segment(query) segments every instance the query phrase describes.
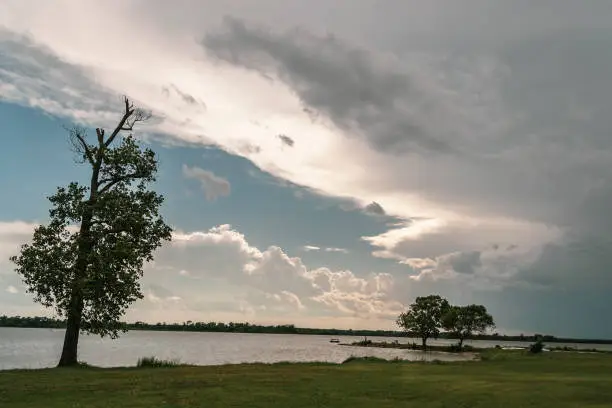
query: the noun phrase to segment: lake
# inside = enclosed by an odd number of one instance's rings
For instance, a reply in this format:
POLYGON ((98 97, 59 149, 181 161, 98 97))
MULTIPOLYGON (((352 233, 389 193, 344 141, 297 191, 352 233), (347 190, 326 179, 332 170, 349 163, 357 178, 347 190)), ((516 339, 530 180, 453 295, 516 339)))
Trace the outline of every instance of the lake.
MULTIPOLYGON (((472 358, 469 354, 465 356, 445 353, 391 349, 348 347, 328 342, 332 336, 306 335, 187 332, 131 331, 114 340, 85 335, 81 336, 79 346, 79 360, 100 367, 134 366, 140 357, 153 356, 164 359, 177 359, 184 363, 199 365, 215 365, 259 362, 268 363, 285 361, 300 362, 317 361, 339 363, 352 356, 373 356, 388 359, 397 357, 414 361, 431 360, 458 361, 472 358)), ((0 370, 18 368, 42 368, 55 366, 59 359, 64 333, 62 329, 6 328, 0 327, 0 370)), ((513 346, 526 346, 530 343, 472 341, 466 343, 476 347, 513 346)), ((612 350, 612 345, 567 344, 581 348, 594 348, 612 350)), ((390 341, 397 340, 404 343, 413 339, 368 337, 371 341, 390 341)), ((362 337, 339 336, 340 342, 349 343, 363 339, 362 337)), ((431 340, 427 344, 436 345, 452 344, 451 340, 431 340)))

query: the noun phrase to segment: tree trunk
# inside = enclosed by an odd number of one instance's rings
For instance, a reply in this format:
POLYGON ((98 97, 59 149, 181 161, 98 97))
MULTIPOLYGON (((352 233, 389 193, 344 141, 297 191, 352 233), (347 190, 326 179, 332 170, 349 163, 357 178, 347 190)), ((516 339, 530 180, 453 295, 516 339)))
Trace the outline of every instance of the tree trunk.
POLYGON ((78 351, 78 345, 80 330, 82 308, 83 306, 80 294, 73 294, 70 306, 70 310, 68 311, 67 326, 65 334, 62 353, 57 367, 77 365, 78 361, 77 357, 78 351))
POLYGON ((426 351, 426 347, 427 337, 423 337, 422 340, 422 347, 423 351, 426 351))
POLYGON ((78 251, 78 257, 75 264, 75 273, 72 284, 71 291, 71 298, 67 313, 67 324, 62 351, 58 367, 75 365, 77 364, 78 344, 84 303, 83 296, 83 286, 84 282, 87 277, 87 272, 89 255, 93 247, 90 235, 90 231, 93 214, 91 207, 92 198, 89 199, 89 207, 85 212, 81 221, 80 234, 80 239, 78 251))
MULTIPOLYGON (((84 303, 83 294, 83 286, 87 278, 87 272, 90 254, 94 246, 91 235, 91 230, 94 213, 94 205, 98 194, 99 182, 99 173, 103 162, 104 156, 105 146, 103 138, 103 132, 97 130, 99 143, 99 149, 93 162, 92 174, 90 184, 90 195, 83 213, 79 230, 79 236, 78 253, 74 268, 75 272, 71 289, 71 299, 67 315, 67 325, 62 352, 58 366, 69 366, 78 364, 78 344, 84 303)), ((122 126, 128 116, 125 116, 120 125, 122 126)))
POLYGON ((458 347, 459 345, 459 351, 463 350, 462 349, 462 345, 464 340, 461 336, 459 339, 458 347))

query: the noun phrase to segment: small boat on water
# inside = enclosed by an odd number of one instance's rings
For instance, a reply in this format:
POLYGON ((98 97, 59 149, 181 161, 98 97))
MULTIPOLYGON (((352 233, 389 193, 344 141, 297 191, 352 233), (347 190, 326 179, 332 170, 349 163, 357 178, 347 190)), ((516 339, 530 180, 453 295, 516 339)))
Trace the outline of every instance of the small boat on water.
POLYGON ((336 338, 334 338, 330 339, 330 342, 333 343, 339 343, 340 341, 340 340, 336 338))

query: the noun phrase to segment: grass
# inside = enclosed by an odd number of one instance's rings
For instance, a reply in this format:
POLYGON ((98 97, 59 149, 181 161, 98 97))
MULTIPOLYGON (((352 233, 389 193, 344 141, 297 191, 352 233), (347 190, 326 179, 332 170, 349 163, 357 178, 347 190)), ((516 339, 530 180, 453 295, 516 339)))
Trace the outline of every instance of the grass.
POLYGON ((143 357, 138 359, 137 366, 139 368, 167 367, 171 367, 180 366, 181 364, 179 360, 167 360, 159 359, 155 357, 143 357))
POLYGON ((347 364, 252 364, 202 367, 184 366, 105 369, 81 368, 6 371, 0 373, 0 406, 13 408, 36 407, 212 407, 275 407, 298 408, 327 407, 341 408, 380 407, 458 408, 467 407, 579 407, 584 408, 609 407, 612 400, 612 355, 552 352, 535 355, 520 351, 491 350, 483 354, 483 361, 439 364, 396 362, 392 363, 371 359, 353 359, 347 364))

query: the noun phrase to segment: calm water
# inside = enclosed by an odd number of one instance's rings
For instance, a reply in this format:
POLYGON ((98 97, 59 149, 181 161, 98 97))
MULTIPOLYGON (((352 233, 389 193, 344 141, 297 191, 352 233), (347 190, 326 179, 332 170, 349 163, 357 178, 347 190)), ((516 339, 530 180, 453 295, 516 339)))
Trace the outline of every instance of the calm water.
MULTIPOLYGON (((203 365, 213 365, 249 362, 310 361, 323 361, 339 363, 351 356, 374 356, 389 359, 397 357, 409 360, 460 360, 472 357, 433 352, 424 353, 417 351, 352 347, 341 346, 330 342, 330 336, 266 334, 208 333, 178 332, 132 331, 115 340, 83 335, 80 340, 79 359, 93 365, 105 367, 135 365, 139 357, 150 356, 166 359, 178 359, 184 363, 203 365)), ((56 366, 61 349, 64 331, 55 329, 0 328, 0 369, 23 368, 40 368, 56 366)), ((491 347, 497 344, 504 345, 496 342, 473 341, 466 343, 479 347, 491 347)), ((580 348, 595 348, 612 350, 612 345, 585 345, 580 348)), ((350 343, 361 338, 340 336, 341 343, 350 343)), ((434 340, 430 344, 448 344, 452 341, 434 340)), ((508 343, 506 345, 525 346, 529 343, 508 343)), ((382 338, 383 341, 393 341, 395 338, 382 338)), ((403 343, 409 339, 396 339, 403 343)), ((374 342, 382 339, 371 337, 374 342)))

